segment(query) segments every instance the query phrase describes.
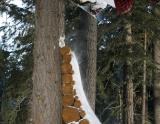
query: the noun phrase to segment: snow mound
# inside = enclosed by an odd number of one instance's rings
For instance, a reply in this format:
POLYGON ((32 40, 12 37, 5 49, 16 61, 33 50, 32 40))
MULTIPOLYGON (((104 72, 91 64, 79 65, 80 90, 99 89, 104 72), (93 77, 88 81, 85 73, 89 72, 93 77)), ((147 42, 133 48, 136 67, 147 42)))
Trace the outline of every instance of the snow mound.
MULTIPOLYGON (((82 106, 80 107, 85 111, 86 115, 83 119, 87 119, 88 120, 90 124, 101 124, 101 123, 97 117, 96 116, 94 112, 90 106, 84 91, 81 78, 79 67, 77 59, 74 52, 71 53, 72 57, 71 62, 72 68, 74 72, 73 75, 73 79, 75 82, 74 89, 76 90, 76 94, 81 102, 82 106)), ((78 124, 78 122, 74 122, 74 124, 78 124)), ((73 124, 73 122, 71 123, 73 124)))

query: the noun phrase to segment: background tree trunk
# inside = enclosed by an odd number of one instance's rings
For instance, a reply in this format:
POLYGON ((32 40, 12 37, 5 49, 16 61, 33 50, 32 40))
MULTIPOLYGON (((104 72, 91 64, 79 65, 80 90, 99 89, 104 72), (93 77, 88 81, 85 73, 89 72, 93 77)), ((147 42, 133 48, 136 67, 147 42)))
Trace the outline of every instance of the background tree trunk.
MULTIPOLYGON (((123 118, 124 118, 123 120, 123 124, 134 124, 134 117, 133 102, 133 97, 134 91, 132 75, 132 60, 131 56, 129 56, 126 61, 125 74, 125 80, 124 93, 124 97, 123 97, 125 102, 124 103, 124 111, 123 118)), ((129 46, 130 46, 128 50, 130 55, 132 52, 132 47, 131 49, 132 42, 132 38, 131 34, 132 36, 131 23, 127 21, 126 20, 126 25, 125 27, 127 35, 126 37, 126 41, 129 46)))
POLYGON ((37 0, 36 3, 36 38, 34 44, 34 59, 33 80, 33 113, 32 111, 33 117, 33 123, 36 124, 61 124, 61 80, 59 52, 59 39, 62 34, 63 36, 64 26, 64 1, 62 0, 37 0))
POLYGON ((96 75, 97 51, 97 23, 96 19, 95 19, 87 13, 83 11, 81 11, 80 19, 80 23, 79 27, 77 43, 75 44, 76 46, 74 47, 76 52, 77 57, 78 55, 78 60, 79 62, 81 75, 85 92, 88 98, 90 104, 93 110, 95 109, 96 90, 96 75))
MULTIPOLYGON (((155 39, 154 48, 154 59, 156 68, 155 72, 154 83, 154 114, 155 124, 160 124, 160 38, 158 35, 156 41, 155 39)), ((160 10, 157 8, 155 8, 155 12, 156 16, 158 16, 159 18, 160 14, 160 10)), ((156 30, 159 32, 159 29, 156 30)))
POLYGON ((119 124, 123 124, 123 91, 120 87, 119 92, 119 104, 120 108, 119 113, 119 124))
MULTIPOLYGON (((147 64, 146 59, 144 59, 143 68, 143 84, 142 88, 143 86, 142 97, 142 101, 143 99, 142 104, 142 124, 146 124, 147 118, 147 109, 146 111, 147 107, 147 103, 146 105, 147 101, 146 103, 147 97, 146 84, 147 78, 146 80, 147 76, 146 78, 147 74, 147 66, 146 68, 147 64)), ((144 36, 144 55, 146 58, 147 52, 147 33, 145 29, 144 36)))
POLYGON ((154 45, 154 58, 156 67, 157 67, 155 71, 154 87, 154 101, 155 105, 154 103, 155 117, 155 124, 160 124, 160 41, 158 40, 157 40, 154 45))

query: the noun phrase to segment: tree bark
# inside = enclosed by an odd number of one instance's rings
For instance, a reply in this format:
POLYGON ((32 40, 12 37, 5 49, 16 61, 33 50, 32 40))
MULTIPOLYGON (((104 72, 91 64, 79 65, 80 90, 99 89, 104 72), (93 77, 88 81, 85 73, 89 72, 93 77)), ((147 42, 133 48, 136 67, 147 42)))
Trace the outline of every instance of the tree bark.
POLYGON ((94 111, 95 109, 96 92, 96 77, 97 73, 96 72, 97 56, 97 24, 96 20, 92 17, 90 16, 85 17, 87 18, 88 24, 88 28, 86 30, 87 49, 87 62, 86 75, 84 83, 84 89, 89 100, 91 106, 94 111))
MULTIPOLYGON (((124 99, 125 99, 124 106, 124 112, 123 117, 124 115, 123 124, 134 124, 134 117, 133 102, 133 97, 134 91, 132 75, 132 58, 129 56, 126 61, 125 74, 125 83, 126 81, 124 88, 124 94, 125 92, 124 96, 125 94, 124 99)), ((132 52, 132 47, 131 49, 132 41, 132 35, 131 37, 132 32, 131 27, 131 23, 127 21, 126 20, 126 25, 125 27, 127 35, 126 36, 126 41, 129 46, 130 46, 128 51, 130 55, 132 52)))
POLYGON ((119 113, 119 124, 123 124, 123 91, 120 87, 119 92, 119 104, 120 108, 119 113))
POLYGON ((34 52, 33 50, 34 58, 33 80, 33 101, 32 105, 33 109, 32 111, 33 121, 34 124, 61 124, 61 79, 60 66, 59 45, 59 40, 60 36, 62 36, 64 32, 64 1, 62 0, 37 0, 36 3, 36 29, 34 47, 34 52))
MULTIPOLYGON (((146 59, 144 59, 143 66, 143 83, 142 88, 143 86, 143 90, 142 93, 143 91, 142 97, 142 101, 143 99, 142 104, 142 124, 146 124, 147 118, 147 109, 146 111, 147 106, 146 102, 147 98, 146 83, 147 79, 146 80, 147 76, 147 66, 146 68, 147 64, 146 59)), ((145 29, 144 38, 144 55, 146 58, 147 52, 147 33, 145 29)))
POLYGON ((155 118, 155 124, 160 124, 160 42, 158 39, 156 42, 155 40, 154 47, 154 57, 156 68, 155 72, 154 87, 154 104, 155 118))
POLYGON ((97 54, 97 23, 96 19, 95 19, 87 13, 82 11, 80 17, 80 23, 79 27, 77 43, 75 47, 76 54, 78 57, 78 59, 80 67, 80 71, 83 83, 84 90, 86 94, 90 104, 93 110, 95 109, 96 90, 96 72, 97 54))

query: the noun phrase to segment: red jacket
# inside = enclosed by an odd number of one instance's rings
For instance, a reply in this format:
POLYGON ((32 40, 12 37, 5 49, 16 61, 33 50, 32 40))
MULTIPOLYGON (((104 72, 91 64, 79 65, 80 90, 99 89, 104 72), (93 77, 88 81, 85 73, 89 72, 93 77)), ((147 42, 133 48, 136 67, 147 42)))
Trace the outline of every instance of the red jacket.
MULTIPOLYGON (((128 10, 129 12, 132 7, 133 5, 133 0, 114 0, 115 2, 115 4, 117 11, 119 14, 128 12, 128 10)), ((153 4, 155 4, 160 1, 160 0, 147 0, 149 1, 153 4)))

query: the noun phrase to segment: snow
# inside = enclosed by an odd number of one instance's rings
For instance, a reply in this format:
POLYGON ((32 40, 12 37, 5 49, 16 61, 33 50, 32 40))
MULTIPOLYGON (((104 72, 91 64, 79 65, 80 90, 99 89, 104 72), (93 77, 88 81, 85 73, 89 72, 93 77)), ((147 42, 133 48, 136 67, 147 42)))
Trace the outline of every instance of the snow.
POLYGON ((59 41, 59 47, 61 48, 65 46, 65 36, 60 36, 59 41))
MULTIPOLYGON (((12 21, 13 19, 9 17, 10 16, 6 13, 0 13, 0 27, 5 26, 11 25, 10 26, 14 25, 16 24, 12 21)), ((17 48, 14 46, 13 39, 15 38, 13 38, 9 40, 4 44, 7 46, 5 50, 8 51, 13 51, 17 48)), ((22 0, 10 0, 9 3, 12 4, 17 5, 19 7, 23 7, 23 3, 22 0)), ((2 42, 2 37, 4 34, 4 32, 2 31, 0 31, 0 48, 3 43, 2 42)))
POLYGON ((106 8, 107 5, 109 5, 115 8, 115 4, 114 0, 80 0, 81 3, 89 2, 94 3, 96 4, 93 6, 93 10, 97 10, 101 8, 102 9, 106 8))
MULTIPOLYGON (((76 90, 76 94, 81 102, 82 106, 81 106, 84 111, 85 111, 86 115, 84 118, 85 119, 89 120, 90 124, 101 124, 101 123, 97 117, 96 116, 94 112, 90 106, 84 91, 81 78, 79 67, 77 59, 74 52, 70 53, 72 54, 72 58, 71 63, 73 70, 74 74, 73 72, 73 79, 75 82, 74 89, 76 90)), ((71 123, 78 124, 78 122, 77 122, 73 122, 71 123)))
POLYGON ((23 3, 22 0, 12 0, 8 3, 13 4, 14 4, 18 6, 19 7, 23 7, 23 3))
MULTIPOLYGON (((6 20, 5 16, 6 17, 4 14, 0 14, 0 27, 4 25, 4 23, 6 20)), ((4 34, 1 30, 0 32, 0 44, 2 43, 1 40, 2 42, 2 37, 1 36, 4 34)))
POLYGON ((97 1, 95 0, 80 0, 81 3, 89 2, 94 3, 97 1))
POLYGON ((106 3, 109 3, 107 4, 115 8, 116 7, 115 4, 114 0, 103 0, 101 1, 106 1, 106 3))
POLYGON ((114 0, 97 0, 95 4, 92 9, 95 10, 97 10, 101 8, 101 9, 105 9, 107 6, 108 5, 109 5, 115 8, 115 5, 114 0))

